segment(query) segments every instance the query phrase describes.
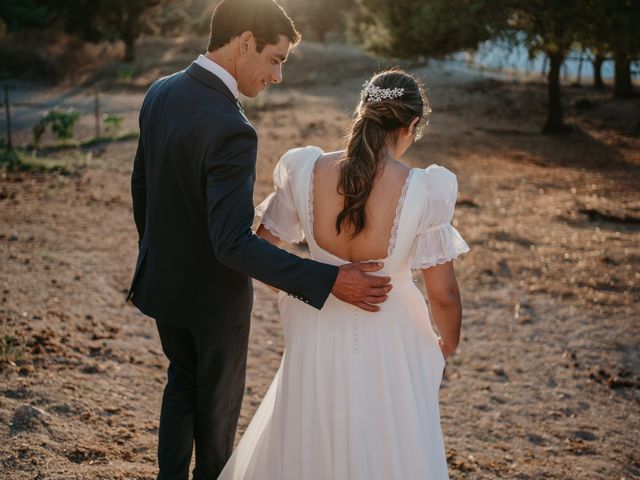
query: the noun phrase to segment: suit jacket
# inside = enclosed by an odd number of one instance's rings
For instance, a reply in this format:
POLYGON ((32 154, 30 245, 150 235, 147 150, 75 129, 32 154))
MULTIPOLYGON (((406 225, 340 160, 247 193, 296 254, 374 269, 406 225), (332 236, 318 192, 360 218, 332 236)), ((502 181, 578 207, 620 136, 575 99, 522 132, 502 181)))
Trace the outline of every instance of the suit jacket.
POLYGON ((168 323, 198 328, 215 328, 216 322, 247 321, 252 306, 252 277, 285 291, 318 309, 322 307, 331 290, 338 272, 337 267, 298 257, 276 247, 252 233, 251 226, 254 218, 253 191, 256 174, 257 140, 256 132, 241 112, 233 95, 218 77, 194 63, 185 70, 156 81, 145 96, 140 113, 140 136, 132 173, 133 213, 139 236, 139 254, 128 298, 145 314, 168 323))

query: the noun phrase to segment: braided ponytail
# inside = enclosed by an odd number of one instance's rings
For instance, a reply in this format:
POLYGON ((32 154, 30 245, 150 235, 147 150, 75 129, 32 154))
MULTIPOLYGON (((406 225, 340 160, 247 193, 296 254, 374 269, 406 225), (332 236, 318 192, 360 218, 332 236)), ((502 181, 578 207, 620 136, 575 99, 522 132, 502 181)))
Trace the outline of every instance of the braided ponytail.
POLYGON ((350 227, 354 238, 364 229, 366 222, 365 206, 373 188, 374 181, 381 169, 380 161, 381 151, 390 140, 397 140, 400 129, 408 127, 415 117, 424 118, 424 113, 429 111, 424 92, 416 80, 402 70, 395 69, 376 74, 368 84, 384 89, 403 88, 404 92, 400 97, 376 101, 369 100, 366 90, 362 92, 361 99, 356 109, 356 117, 349 133, 345 156, 340 162, 340 171, 338 185, 338 193, 344 196, 344 205, 336 220, 336 229, 338 236, 343 228, 350 227))

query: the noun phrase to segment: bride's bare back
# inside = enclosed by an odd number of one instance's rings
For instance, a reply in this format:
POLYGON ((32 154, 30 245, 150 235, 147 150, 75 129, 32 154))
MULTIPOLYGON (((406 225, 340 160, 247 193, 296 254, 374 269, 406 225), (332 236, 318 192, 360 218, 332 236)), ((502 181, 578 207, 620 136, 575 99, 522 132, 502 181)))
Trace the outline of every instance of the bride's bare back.
POLYGON ((400 198, 410 172, 409 168, 397 162, 388 162, 374 181, 373 188, 365 207, 366 222, 364 229, 356 236, 352 238, 353 228, 343 225, 339 236, 336 230, 336 220, 344 204, 344 197, 338 193, 339 169, 338 163, 344 152, 331 152, 323 155, 316 161, 313 180, 313 200, 312 204, 313 216, 313 236, 317 244, 324 250, 342 259, 352 262, 385 259, 387 255, 393 227, 400 198))

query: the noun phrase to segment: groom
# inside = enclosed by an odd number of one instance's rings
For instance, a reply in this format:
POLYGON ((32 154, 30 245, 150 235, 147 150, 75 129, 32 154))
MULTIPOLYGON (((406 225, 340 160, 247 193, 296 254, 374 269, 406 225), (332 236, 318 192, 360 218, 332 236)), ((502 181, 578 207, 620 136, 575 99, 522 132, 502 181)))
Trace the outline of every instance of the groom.
POLYGON ((128 299, 156 322, 163 350, 169 360, 168 377, 162 400, 158 447, 159 479, 187 479, 194 442, 196 451, 194 480, 216 479, 231 453, 243 395, 252 297, 251 277, 280 289, 318 309, 322 307, 329 294, 369 311, 376 311, 390 290, 389 279, 364 273, 379 270, 382 264, 353 264, 337 267, 303 259, 274 247, 252 233, 257 136, 238 103, 238 92, 253 98, 270 84, 282 81, 281 66, 300 37, 284 10, 271 0, 221 0, 212 17, 208 50, 185 70, 156 81, 148 91, 140 110, 140 136, 132 173, 133 213, 139 237, 139 254, 128 299))

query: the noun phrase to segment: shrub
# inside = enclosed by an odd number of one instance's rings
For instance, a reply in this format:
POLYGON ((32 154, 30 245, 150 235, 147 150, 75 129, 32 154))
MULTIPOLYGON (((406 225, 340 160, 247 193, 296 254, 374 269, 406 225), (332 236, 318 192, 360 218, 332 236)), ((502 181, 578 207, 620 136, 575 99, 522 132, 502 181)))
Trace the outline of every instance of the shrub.
POLYGON ((115 135, 120 129, 123 121, 123 117, 118 115, 110 114, 105 114, 103 117, 103 122, 105 123, 108 134, 115 135))
POLYGON ((47 126, 50 126, 51 130, 57 137, 61 141, 69 140, 73 138, 75 131, 75 127, 80 117, 80 113, 71 108, 66 111, 62 111, 55 109, 49 111, 33 128, 34 145, 38 145, 45 131, 47 126))

